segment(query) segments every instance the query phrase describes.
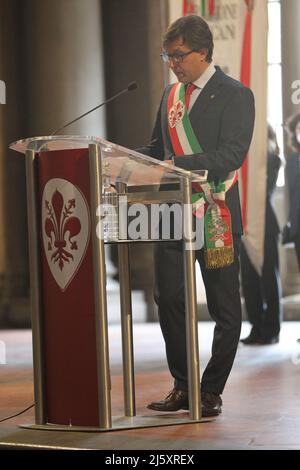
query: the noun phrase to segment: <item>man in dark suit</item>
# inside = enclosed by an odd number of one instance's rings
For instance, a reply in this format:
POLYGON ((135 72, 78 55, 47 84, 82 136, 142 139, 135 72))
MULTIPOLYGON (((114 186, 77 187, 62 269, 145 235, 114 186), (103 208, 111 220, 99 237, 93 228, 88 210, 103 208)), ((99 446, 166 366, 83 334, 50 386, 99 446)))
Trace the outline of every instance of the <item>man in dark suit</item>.
MULTIPOLYGON (((139 150, 144 153, 163 160, 173 160, 176 166, 189 170, 208 169, 208 180, 215 185, 228 179, 228 175, 240 168, 246 156, 252 136, 254 121, 254 101, 252 92, 237 81, 227 76, 212 63, 213 41, 212 34, 206 22, 198 16, 192 15, 176 20, 168 29, 164 37, 162 58, 168 63, 178 79, 178 84, 168 86, 165 90, 158 113, 150 145, 139 150), (184 85, 190 93, 184 97, 184 85), (190 131, 185 133, 186 125, 191 126, 190 131)), ((231 233, 233 242, 234 256, 228 265, 214 269, 208 269, 204 257, 204 249, 197 250, 195 254, 201 268, 206 291, 208 309, 212 318, 216 323, 212 348, 212 356, 202 376, 201 386, 202 408, 202 416, 214 416, 220 414, 222 404, 221 395, 233 364, 240 335, 241 319, 241 307, 239 289, 239 250, 242 227, 238 187, 238 183, 232 178, 230 189, 226 193, 226 203, 229 209, 229 221, 223 225, 229 226, 231 217, 231 233)), ((188 409, 188 387, 185 327, 184 281, 182 245, 179 241, 158 246, 156 254, 156 299, 159 310, 159 319, 166 346, 166 351, 169 368, 174 380, 174 388, 164 400, 150 403, 147 408, 158 411, 176 411, 180 409, 188 409)))

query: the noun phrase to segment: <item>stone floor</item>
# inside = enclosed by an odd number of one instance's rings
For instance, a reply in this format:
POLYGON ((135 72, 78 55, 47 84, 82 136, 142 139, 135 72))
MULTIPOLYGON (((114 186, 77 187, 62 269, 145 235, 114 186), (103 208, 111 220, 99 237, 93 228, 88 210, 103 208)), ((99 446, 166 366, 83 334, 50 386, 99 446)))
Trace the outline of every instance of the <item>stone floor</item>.
MULTIPOLYGON (((35 418, 33 409, 13 419, 0 423, 0 448, 53 448, 118 450, 131 449, 165 449, 169 450, 196 449, 245 449, 249 450, 266 449, 300 449, 300 344, 295 341, 300 335, 300 322, 284 322, 279 344, 268 346, 239 346, 235 364, 223 395, 223 412, 218 418, 207 423, 197 423, 99 433, 44 431, 21 429, 18 425, 33 423, 35 418)), ((20 411, 33 403, 33 385, 31 339, 31 330, 1 330, 0 340, 6 351, 6 364, 0 365, 0 400, 1 406, 0 419, 20 411)), ((151 413, 145 406, 150 400, 162 398, 172 386, 165 359, 164 346, 158 324, 137 323, 134 327, 134 337, 137 415, 149 417, 151 413)), ((121 350, 120 329, 119 325, 110 325, 109 330, 112 383, 112 415, 123 415, 121 350)), ((213 331, 213 324, 209 322, 199 322, 200 363, 202 371, 208 361, 213 331)), ((249 325, 244 323, 242 335, 249 333, 249 325)), ((177 413, 178 417, 188 418, 187 413, 177 413)), ((160 417, 162 425, 165 418, 160 417)))

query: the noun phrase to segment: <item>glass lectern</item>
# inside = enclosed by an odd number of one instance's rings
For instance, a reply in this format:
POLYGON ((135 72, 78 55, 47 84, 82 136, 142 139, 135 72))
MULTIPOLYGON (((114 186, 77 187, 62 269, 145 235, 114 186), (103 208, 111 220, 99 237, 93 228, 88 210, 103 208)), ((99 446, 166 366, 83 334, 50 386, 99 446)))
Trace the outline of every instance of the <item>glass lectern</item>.
MULTIPOLYGON (((31 297, 35 403, 36 411, 34 428, 45 429, 110 431, 123 428, 157 426, 201 421, 200 380, 197 322, 197 311, 191 201, 193 182, 200 183, 206 181, 206 172, 191 173, 96 137, 64 136, 33 137, 10 144, 12 149, 25 154, 26 165, 31 297), (174 415, 136 416, 134 374, 131 293, 129 270, 129 244, 144 241, 134 236, 129 237, 126 208, 134 204, 162 204, 176 203, 183 207, 185 282, 190 411, 184 419, 174 415), (117 243, 119 255, 120 289, 124 393, 124 416, 112 418, 108 334, 105 258, 104 243, 117 243)), ((146 241, 160 241, 152 232, 146 241)))

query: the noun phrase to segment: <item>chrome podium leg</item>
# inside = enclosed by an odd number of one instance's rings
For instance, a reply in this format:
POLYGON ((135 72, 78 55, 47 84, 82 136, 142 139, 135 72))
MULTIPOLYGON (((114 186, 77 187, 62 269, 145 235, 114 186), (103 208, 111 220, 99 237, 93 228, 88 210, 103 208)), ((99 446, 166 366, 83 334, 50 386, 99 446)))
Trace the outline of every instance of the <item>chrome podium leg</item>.
POLYGON ((125 416, 136 416, 135 393, 134 368, 133 341, 132 312, 130 273, 129 248, 128 244, 122 243, 118 245, 119 265, 120 294, 121 314, 122 342, 123 368, 124 401, 125 416))
POLYGON ((47 420, 47 411, 45 385, 44 350, 43 322, 42 313, 42 301, 41 297, 42 289, 41 284, 40 259, 41 255, 40 250, 41 245, 39 236, 40 228, 40 222, 38 221, 37 198, 38 191, 37 187, 36 162, 36 157, 35 152, 31 150, 26 150, 26 175, 27 197, 28 236, 29 250, 30 286, 31 310, 32 331, 33 351, 34 394, 35 400, 35 423, 39 425, 45 424, 47 420))
MULTIPOLYGON (((125 416, 136 416, 135 390, 134 369, 133 335, 132 316, 131 281, 130 276, 130 253, 128 243, 119 243, 118 246, 119 273, 120 293, 121 320, 122 340, 123 374, 124 396, 124 408, 125 416)), ((125 193, 126 185, 122 183, 117 183, 117 190, 119 194, 125 193)), ((119 230, 121 223, 119 217, 119 230)))
POLYGON ((96 331, 97 364, 98 382, 99 412, 99 420, 100 428, 109 429, 112 427, 111 407, 111 400, 110 391, 111 387, 110 380, 109 357, 108 334, 107 308, 106 285, 106 272, 105 261, 104 240, 97 237, 96 229, 97 223, 96 213, 98 206, 102 201, 102 178, 101 155, 100 147, 96 144, 90 144, 89 149, 91 208, 92 230, 93 258, 94 276, 95 311, 96 331))
POLYGON ((198 339, 197 297, 196 290, 195 259, 195 254, 193 249, 192 228, 191 184, 188 178, 182 178, 182 191, 184 208, 183 213, 184 235, 183 246, 185 285, 186 326, 187 351, 188 369, 189 401, 190 415, 191 419, 198 420, 201 418, 201 403, 200 380, 199 352, 198 339))

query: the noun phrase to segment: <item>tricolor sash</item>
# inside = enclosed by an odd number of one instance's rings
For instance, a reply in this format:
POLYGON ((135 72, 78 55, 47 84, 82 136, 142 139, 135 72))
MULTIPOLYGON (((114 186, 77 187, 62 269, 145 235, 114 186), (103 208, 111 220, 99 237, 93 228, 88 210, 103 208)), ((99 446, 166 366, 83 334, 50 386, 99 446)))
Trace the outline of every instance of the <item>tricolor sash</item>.
MULTIPOLYGON (((204 207, 204 244, 206 268, 220 268, 231 264, 234 260, 234 255, 231 225, 231 214, 225 202, 225 193, 237 182, 237 172, 234 171, 229 174, 225 181, 222 181, 217 184, 212 181, 200 184, 196 182, 192 184, 193 190, 192 201, 194 215, 200 217, 203 213, 203 205, 204 207)), ((169 132, 175 156, 179 156, 203 153, 203 150, 193 130, 186 107, 185 98, 185 86, 181 83, 175 83, 172 88, 168 98, 167 111, 169 132)))

